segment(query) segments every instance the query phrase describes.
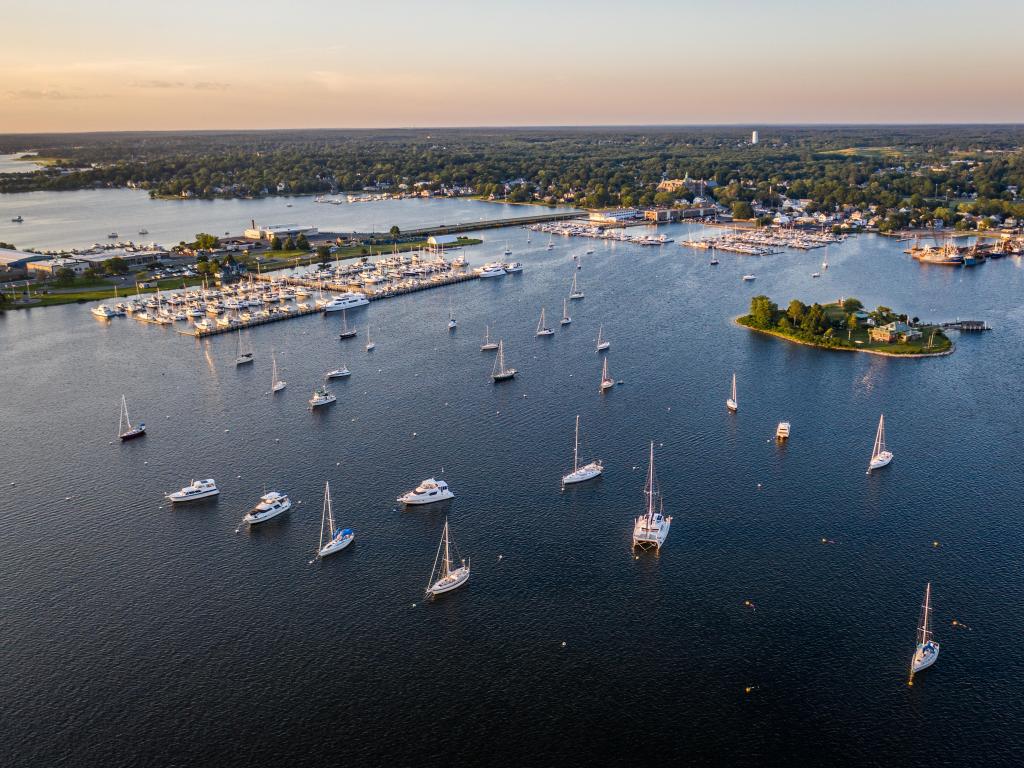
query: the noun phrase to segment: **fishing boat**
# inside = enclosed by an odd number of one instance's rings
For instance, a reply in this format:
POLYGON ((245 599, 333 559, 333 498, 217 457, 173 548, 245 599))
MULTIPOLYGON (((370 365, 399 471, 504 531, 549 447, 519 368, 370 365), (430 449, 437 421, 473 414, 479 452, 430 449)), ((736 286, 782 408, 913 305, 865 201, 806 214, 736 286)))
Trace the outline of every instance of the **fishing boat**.
POLYGON ((912 658, 908 685, 913 685, 913 678, 915 674, 933 665, 938 658, 940 647, 939 643, 933 640, 931 628, 931 613, 930 582, 927 582, 920 622, 918 628, 916 648, 912 658))
POLYGON ((738 411, 738 404, 736 384, 736 375, 734 371, 732 379, 732 384, 730 397, 727 399, 726 404, 729 411, 734 413, 738 411))
POLYGON ((455 589, 466 583, 470 576, 470 563, 468 559, 460 559, 458 567, 452 568, 453 560, 451 554, 452 543, 450 536, 448 520, 446 518, 441 540, 435 560, 425 591, 426 596, 435 596, 455 589))
POLYGON ((146 431, 146 425, 141 421, 137 426, 133 426, 130 421, 125 395, 122 395, 121 411, 119 421, 118 436, 120 440, 125 441, 133 439, 144 435, 146 431))
POLYGON ((338 368, 328 371, 325 375, 325 379, 345 378, 350 376, 352 372, 345 366, 343 365, 338 368))
POLYGON ((452 306, 450 301, 448 328, 450 331, 455 330, 457 326, 457 322, 455 318, 454 313, 452 306))
POLYGON ((574 450, 573 470, 562 477, 562 485, 573 484, 583 482, 594 478, 602 474, 603 470, 603 465, 600 460, 594 460, 584 465, 580 465, 579 460, 579 417, 577 414, 576 419, 574 450))
POLYGON ((777 441, 785 441, 789 439, 791 430, 790 422, 786 421, 781 421, 777 426, 775 437, 777 441))
POLYGON ((253 351, 247 344, 243 344, 243 336, 240 328, 237 333, 237 352, 235 362, 236 366, 253 363, 254 359, 253 351))
POLYGON ((656 481, 653 449, 654 445, 652 440, 650 444, 649 465, 647 479, 644 492, 645 498, 645 510, 643 514, 635 519, 632 540, 632 544, 634 548, 648 549, 652 548, 659 550, 666 540, 673 517, 664 515, 663 502, 656 481))
POLYGON ((608 350, 610 347, 610 341, 604 338, 602 334, 603 332, 603 325, 599 327, 599 333, 597 339, 596 345, 596 349, 597 353, 608 350))
POLYGON ((207 479, 205 480, 192 480, 190 484, 177 491, 165 495, 165 497, 173 503, 188 502, 220 494, 214 479, 207 479))
POLYGON ((339 334, 339 339, 346 339, 355 337, 358 333, 355 328, 350 328, 347 323, 347 309, 343 311, 343 319, 342 328, 339 334))
POLYGON ((368 324, 367 329, 367 341, 365 347, 366 351, 368 352, 372 351, 375 347, 375 342, 371 339, 370 327, 368 324))
POLYGON ((271 392, 274 393, 281 391, 287 386, 286 382, 280 379, 276 359, 276 353, 272 350, 272 385, 271 392))
POLYGON ((869 474, 874 470, 887 466, 893 460, 893 453, 886 448, 885 434, 884 415, 881 413, 867 473, 869 474))
POLYGON ((545 309, 542 307, 539 321, 536 330, 536 336, 541 337, 553 335, 554 331, 546 325, 545 314, 545 309))
POLYGON ((326 386, 322 385, 316 388, 308 402, 311 409, 330 404, 336 402, 336 397, 326 386))
POLYGON ((608 374, 608 360, 605 356, 602 370, 600 386, 600 391, 604 391, 609 389, 614 386, 615 383, 613 378, 608 374))
POLYGON ((569 295, 569 300, 578 300, 584 298, 584 294, 578 285, 577 278, 576 274, 574 273, 571 289, 569 295))
POLYGON ((243 518, 243 522, 251 525, 261 523, 276 517, 290 509, 292 505, 288 495, 275 491, 269 491, 262 495, 259 502, 243 518))
POLYGON ((524 266, 521 262, 517 261, 505 263, 502 266, 507 274, 517 274, 523 271, 524 266))
POLYGON ((571 323, 572 320, 568 313, 567 308, 567 300, 563 298, 563 314, 560 323, 563 326, 571 323))
POLYGON ((351 544, 354 539, 354 532, 349 528, 336 528, 332 510, 329 482, 325 482, 324 501, 319 543, 316 557, 321 558, 339 551, 351 544))
POLYGON ((490 351, 498 349, 498 343, 491 341, 489 337, 489 326, 485 326, 485 338, 484 343, 480 346, 481 351, 490 351))
POLYGON ((399 496, 397 502, 407 505, 424 505, 451 499, 454 495, 445 481, 428 478, 420 483, 415 489, 399 496))
POLYGON ((492 370, 491 376, 494 382, 498 382, 512 379, 516 374, 516 368, 506 367, 504 359, 503 348, 503 340, 499 340, 498 345, 498 350, 492 370))

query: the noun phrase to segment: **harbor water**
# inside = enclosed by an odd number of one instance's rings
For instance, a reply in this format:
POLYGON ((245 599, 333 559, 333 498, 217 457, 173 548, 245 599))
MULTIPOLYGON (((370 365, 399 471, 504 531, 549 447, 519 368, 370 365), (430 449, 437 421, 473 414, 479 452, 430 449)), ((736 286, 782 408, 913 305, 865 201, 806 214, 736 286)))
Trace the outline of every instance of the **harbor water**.
MULTIPOLYGON (((549 238, 511 227, 464 254, 476 265, 499 258, 506 238, 525 272, 395 297, 347 313, 361 337, 341 342, 338 315, 314 315, 251 329, 256 364, 237 368, 232 335, 198 340, 122 318, 100 322, 82 304, 0 314, 0 390, 3 394, 0 500, 0 764, 7 766, 364 765, 635 765, 646 759, 696 765, 1014 765, 1024 744, 1020 699, 1024 543, 1019 534, 1023 415, 1019 382, 1024 323, 1022 260, 1010 257, 968 270, 916 264, 896 242, 865 235, 831 247, 820 279, 824 250, 751 258, 724 253, 713 267, 707 252, 576 239, 549 238), (731 322, 761 292, 783 304, 855 297, 930 320, 983 319, 994 331, 952 336, 957 350, 949 357, 909 360, 817 350, 750 333, 731 322), (661 555, 630 553, 631 523, 640 510, 650 440, 671 531, 661 555), (469 584, 430 602, 422 597, 446 517, 459 552, 473 563, 469 584), (906 681, 924 587, 930 581, 940 659, 908 688, 906 681), (353 546, 313 565, 326 480, 330 480, 337 523, 355 530, 353 546), (441 507, 401 509, 394 498, 431 475, 447 480, 456 497, 441 507), (583 458, 604 460, 603 478, 562 491, 558 479, 571 468, 575 415, 580 414, 583 458), (239 521, 267 488, 290 493, 292 511, 250 531, 239 521), (217 480, 220 497, 171 509, 162 494, 207 476, 217 480), (479 351, 487 324, 519 375, 501 386, 491 382, 492 354, 479 351), (345 363, 353 375, 329 384, 339 402, 311 413, 305 403, 325 371, 345 363), (881 412, 895 461, 870 477, 864 473, 881 412), (124 445, 115 440, 121 394, 148 435, 124 445), (572 324, 556 325, 575 271, 586 299, 569 303, 572 324), (599 325, 616 387, 600 395, 599 325), (272 349, 288 388, 270 396, 272 349), (556 331, 552 339, 533 336, 542 306, 556 331), (724 402, 735 370, 740 410, 730 416, 724 402), (780 420, 793 424, 788 445, 771 439, 780 420), (367 323, 377 347, 363 351, 367 323), (450 305, 459 328, 446 330, 450 305)), ((281 211, 272 218, 326 224, 310 213, 281 211)), ((674 224, 656 231, 684 240, 700 230, 674 224)))

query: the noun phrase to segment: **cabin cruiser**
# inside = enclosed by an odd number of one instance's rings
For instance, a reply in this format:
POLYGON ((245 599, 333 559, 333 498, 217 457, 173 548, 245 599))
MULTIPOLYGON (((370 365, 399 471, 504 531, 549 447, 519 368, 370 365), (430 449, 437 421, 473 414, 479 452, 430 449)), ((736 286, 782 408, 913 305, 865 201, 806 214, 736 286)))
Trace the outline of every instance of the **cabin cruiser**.
POLYGON ((347 292, 334 297, 322 306, 324 312, 334 312, 367 305, 369 302, 365 294, 358 292, 347 292))
POLYGON ((422 505, 450 499, 454 497, 445 481, 429 478, 420 483, 413 491, 408 492, 397 498, 398 502, 408 505, 422 505))
POLYGON ((106 319, 112 318, 118 314, 116 311, 106 304, 100 304, 90 310, 92 314, 98 317, 106 319))
POLYGON ((490 278, 503 276, 507 273, 504 267, 501 263, 491 263, 485 265, 477 270, 479 277, 484 278, 490 278))
POLYGON ((518 261, 514 261, 502 265, 506 273, 510 274, 522 272, 524 267, 522 263, 518 261))
POLYGON ((326 386, 318 386, 315 390, 308 402, 311 408, 315 408, 333 403, 337 400, 336 396, 328 390, 326 386))
POLYGON ((207 479, 205 480, 194 480, 188 485, 179 490, 166 495, 166 498, 173 503, 178 502, 184 502, 196 500, 220 494, 214 479, 207 479))
POLYGON ((325 374, 325 378, 329 379, 338 378, 344 378, 350 376, 351 372, 346 366, 342 365, 341 367, 329 371, 325 374))
POLYGON ((208 331, 213 329, 213 324, 207 319, 201 319, 195 321, 194 326, 198 331, 208 331))
POLYGON ((289 510, 291 506, 291 501, 287 495, 274 491, 270 491, 261 496, 259 503, 243 517, 243 521, 251 525, 269 520, 289 510))
POLYGON ((776 432, 776 439, 780 441, 787 441, 790 436, 791 426, 788 421, 783 421, 778 424, 776 432))
POLYGON ((742 280, 748 282, 756 280, 756 276, 751 274, 747 274, 742 276, 742 280))

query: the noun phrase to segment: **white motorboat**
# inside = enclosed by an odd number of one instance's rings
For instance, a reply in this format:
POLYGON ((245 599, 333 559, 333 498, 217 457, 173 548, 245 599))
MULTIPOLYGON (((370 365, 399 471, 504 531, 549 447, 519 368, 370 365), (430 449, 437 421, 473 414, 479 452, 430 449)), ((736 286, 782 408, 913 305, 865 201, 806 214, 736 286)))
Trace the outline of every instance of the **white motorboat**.
POLYGON ((146 427, 143 422, 139 422, 137 426, 132 425, 128 412, 125 395, 122 395, 121 411, 119 421, 118 434, 119 440, 126 441, 145 435, 146 427))
POLYGON ((407 505, 423 505, 451 499, 454 495, 445 481, 428 478, 422 482, 413 490, 402 495, 397 498, 397 502, 407 505))
POLYGON ((881 414, 876 434, 876 436, 869 464, 868 475, 873 470, 879 469, 890 464, 894 457, 892 452, 887 449, 885 435, 884 414, 881 414))
POLYGON ((789 439, 791 431, 791 424, 787 421, 783 421, 778 424, 775 436, 777 441, 785 441, 789 439))
POLYGON ((729 411, 734 413, 738 411, 738 404, 736 384, 736 375, 734 371, 732 379, 731 395, 726 402, 727 408, 729 411))
POLYGON ((811 274, 812 279, 813 278, 820 278, 820 276, 821 276, 819 272, 815 272, 811 274))
POLYGON ((105 304, 100 304, 90 310, 93 315, 105 319, 109 319, 118 315, 117 311, 105 304))
POLYGON ((567 308, 567 300, 563 298, 563 315, 559 323, 563 326, 569 324, 573 321, 572 320, 568 313, 567 308))
POLYGON ((339 551, 351 544, 354 539, 354 533, 351 528, 336 528, 332 510, 329 481, 325 486, 320 538, 316 557, 321 558, 339 551))
POLYGON ((756 276, 752 274, 747 274, 742 276, 742 280, 746 282, 748 282, 756 280, 756 276))
POLYGON ((599 460, 594 460, 582 466, 579 462, 579 417, 577 414, 575 434, 573 470, 562 477, 562 485, 573 484, 583 482, 594 478, 602 474, 603 470, 603 463, 599 460))
POLYGON ((190 485, 184 487, 177 491, 167 494, 165 497, 173 503, 185 502, 192 501, 212 496, 218 495, 219 491, 213 478, 204 480, 192 480, 190 485))
POLYGON ((491 375, 494 382, 498 382, 513 379, 517 372, 516 368, 506 367, 503 352, 503 340, 499 340, 498 345, 498 349, 491 375))
POLYGON ((610 347, 610 341, 604 338, 603 337, 603 325, 599 327, 599 333, 597 338, 596 349, 598 353, 608 350, 610 347))
POLYGON ((194 322, 194 326, 197 331, 202 332, 211 330, 214 328, 214 324, 209 320, 204 318, 204 319, 197 320, 194 322))
POLYGON ((491 278, 504 276, 507 274, 502 263, 490 263, 476 270, 480 278, 491 278))
POLYGON ((606 356, 604 359, 601 377, 600 388, 602 392, 613 387, 615 383, 614 379, 610 375, 608 371, 608 360, 606 356))
POLYGON ((639 547, 645 549, 653 548, 659 550, 666 540, 673 517, 664 515, 663 502, 656 481, 653 451, 654 444, 652 440, 650 445, 649 468, 644 492, 645 498, 645 513, 635 519, 632 540, 633 547, 639 547))
POLYGON ((569 299, 574 300, 584 299, 584 294, 582 290, 578 285, 577 278, 576 274, 574 273, 572 284, 569 296, 569 299))
POLYGON ((498 349, 498 343, 491 341, 489 337, 489 326, 486 326, 485 331, 485 338, 484 343, 480 346, 481 351, 490 351, 498 349))
POLYGON ((332 298, 325 303, 321 307, 324 312, 334 312, 367 305, 369 301, 366 295, 360 292, 345 292, 332 298))
POLYGON ((912 686, 914 675, 934 664, 938 657, 941 645, 933 639, 931 628, 931 618, 930 581, 926 587, 920 623, 918 628, 916 648, 912 659, 908 684, 912 686))
POLYGON ((284 389, 287 385, 287 383, 279 378, 279 374, 276 359, 276 353, 272 350, 272 385, 271 392, 276 393, 284 389))
POLYGON ((514 262, 505 263, 502 265, 506 273, 511 274, 522 273, 524 266, 521 262, 517 261, 512 261, 514 262))
POLYGON ((247 343, 243 343, 242 329, 238 329, 237 352, 235 362, 236 366, 253 363, 254 359, 254 355, 252 350, 247 343))
POLYGON ((287 495, 276 491, 269 491, 261 496, 259 503, 244 516, 243 521, 251 525, 261 523, 271 519, 291 509, 291 501, 287 495))
POLYGON ((536 336, 541 337, 550 336, 554 334, 554 330, 546 325, 545 316, 545 309, 542 307, 539 321, 536 330, 536 336))
POLYGON ((460 558, 458 567, 453 568, 453 559, 451 553, 451 549, 453 545, 451 541, 448 522, 446 518, 442 537, 431 573, 425 591, 425 596, 435 596, 455 589, 466 583, 470 576, 470 563, 468 559, 464 560, 460 558))
POLYGON ((347 377, 351 375, 350 369, 343 365, 340 367, 329 371, 325 374, 325 378, 330 379, 347 377))
POLYGON ((308 402, 311 409, 327 405, 336 402, 336 397, 327 387, 322 385, 316 388, 308 402))

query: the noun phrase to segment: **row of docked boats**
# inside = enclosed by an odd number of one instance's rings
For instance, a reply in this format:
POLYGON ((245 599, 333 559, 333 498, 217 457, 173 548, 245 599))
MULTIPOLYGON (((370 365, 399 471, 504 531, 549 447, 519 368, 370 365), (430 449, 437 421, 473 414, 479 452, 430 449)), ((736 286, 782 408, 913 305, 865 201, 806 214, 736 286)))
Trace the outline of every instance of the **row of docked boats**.
POLYGON ((551 236, 556 235, 567 237, 582 237, 617 242, 622 242, 644 246, 660 246, 673 242, 665 234, 653 235, 642 233, 631 233, 623 227, 607 227, 599 225, 572 221, 565 222, 543 223, 533 225, 528 228, 533 231, 547 233, 551 236))

